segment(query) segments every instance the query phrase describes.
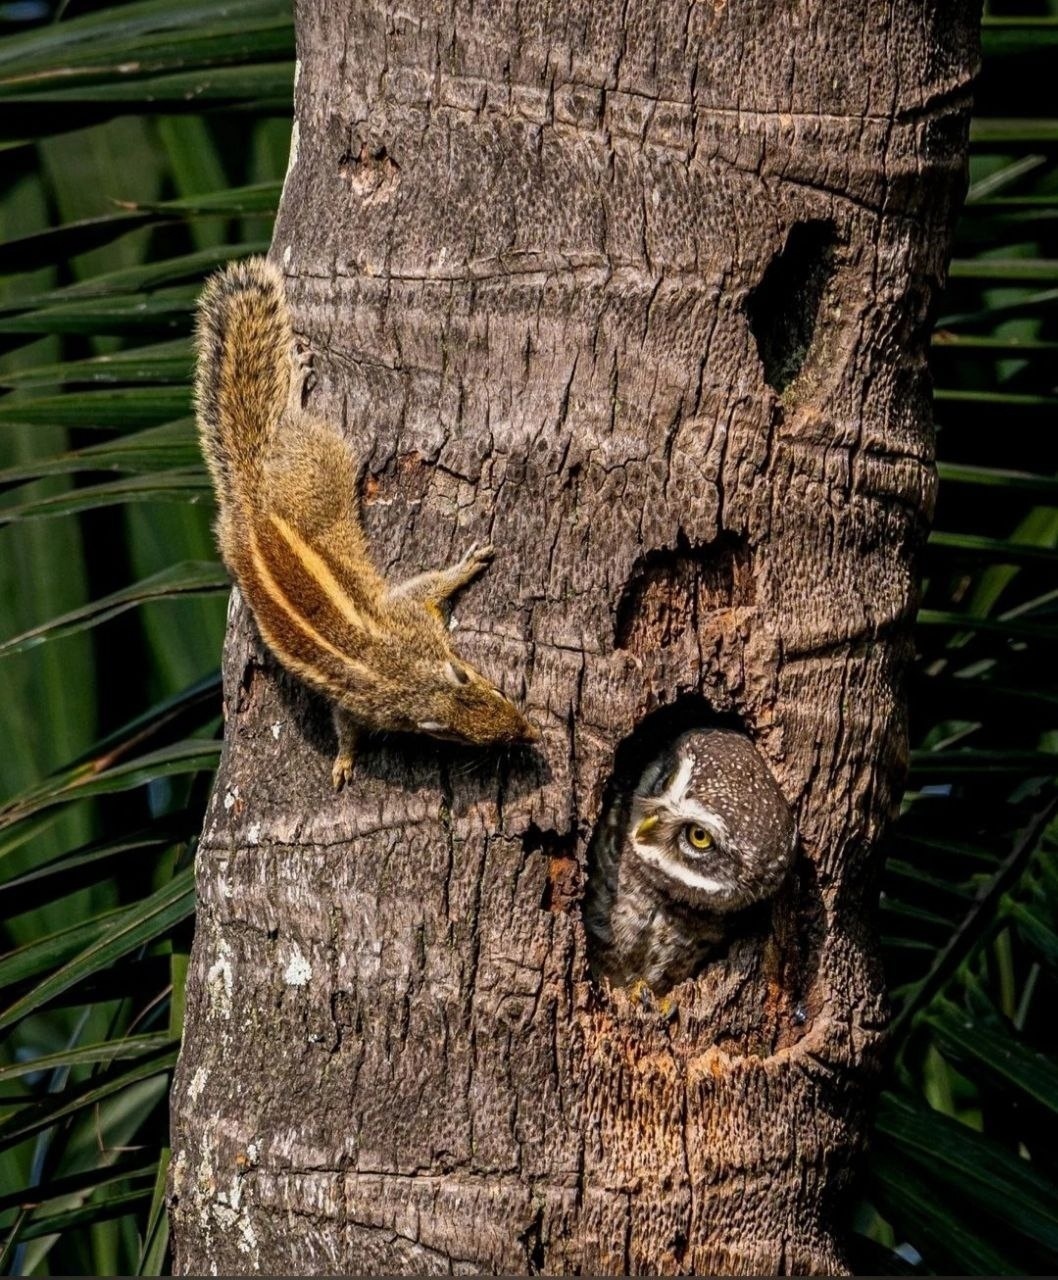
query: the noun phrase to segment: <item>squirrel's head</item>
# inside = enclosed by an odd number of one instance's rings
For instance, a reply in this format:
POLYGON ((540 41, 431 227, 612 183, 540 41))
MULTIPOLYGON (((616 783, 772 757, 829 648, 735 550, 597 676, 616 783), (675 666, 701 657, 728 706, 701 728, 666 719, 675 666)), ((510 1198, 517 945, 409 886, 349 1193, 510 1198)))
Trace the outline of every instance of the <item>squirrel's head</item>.
POLYGON ((419 692, 424 694, 428 714, 417 722, 418 730, 433 736, 467 742, 476 745, 529 743, 539 740, 539 732, 518 708, 477 671, 456 657, 448 655, 437 665, 431 664, 429 680, 419 692))

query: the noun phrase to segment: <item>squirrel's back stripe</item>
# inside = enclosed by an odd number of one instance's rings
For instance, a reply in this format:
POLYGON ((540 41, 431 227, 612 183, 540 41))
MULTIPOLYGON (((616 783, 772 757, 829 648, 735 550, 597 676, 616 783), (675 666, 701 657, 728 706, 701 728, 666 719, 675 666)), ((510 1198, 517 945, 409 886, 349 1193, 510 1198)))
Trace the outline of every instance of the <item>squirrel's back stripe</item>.
POLYGON ((355 632, 362 632, 377 639, 381 634, 381 630, 373 618, 362 609, 358 609, 338 580, 323 554, 304 540, 290 524, 277 514, 271 513, 267 518, 284 541, 288 549, 296 557, 305 573, 319 586, 327 600, 355 632))
POLYGON ((372 674, 366 665, 356 660, 333 644, 296 609, 270 571, 263 554, 251 531, 247 550, 252 573, 240 572, 239 577, 259 627, 269 645, 285 664, 312 684, 321 685, 321 678, 330 668, 338 673, 334 683, 337 688, 347 686, 350 680, 371 681, 372 674), (300 643, 292 643, 293 636, 299 637, 300 643), (311 656, 311 663, 303 660, 311 656))
POLYGON ((195 395, 200 444, 222 505, 252 499, 260 479, 263 458, 290 393, 292 335, 281 273, 262 257, 229 266, 211 278, 200 299, 196 332, 197 364, 195 395))

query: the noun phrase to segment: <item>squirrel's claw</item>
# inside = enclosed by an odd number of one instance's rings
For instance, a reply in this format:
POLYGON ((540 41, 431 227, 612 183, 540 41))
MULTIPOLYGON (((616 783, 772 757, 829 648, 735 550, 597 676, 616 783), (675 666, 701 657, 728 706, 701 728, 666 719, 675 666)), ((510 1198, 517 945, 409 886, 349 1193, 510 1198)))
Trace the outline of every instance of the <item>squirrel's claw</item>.
POLYGON ((354 759, 357 740, 357 727, 355 721, 339 707, 335 706, 332 710, 332 718, 337 738, 337 752, 333 762, 331 778, 333 786, 336 792, 352 782, 354 759))
MULTIPOLYGON (((484 571, 491 562, 495 554, 495 547, 490 543, 480 544, 474 543, 468 550, 461 559, 460 564, 470 575, 475 576, 484 571)), ((466 580, 470 580, 469 576, 466 580)))
POLYGON ((313 367, 315 354, 305 335, 295 334, 291 356, 294 369, 291 390, 291 400, 299 405, 305 395, 313 389, 317 381, 317 376, 313 367))
POLYGON ((332 767, 332 783, 336 792, 341 791, 346 784, 351 784, 353 773, 353 759, 351 753, 347 751, 340 751, 335 758, 332 767))

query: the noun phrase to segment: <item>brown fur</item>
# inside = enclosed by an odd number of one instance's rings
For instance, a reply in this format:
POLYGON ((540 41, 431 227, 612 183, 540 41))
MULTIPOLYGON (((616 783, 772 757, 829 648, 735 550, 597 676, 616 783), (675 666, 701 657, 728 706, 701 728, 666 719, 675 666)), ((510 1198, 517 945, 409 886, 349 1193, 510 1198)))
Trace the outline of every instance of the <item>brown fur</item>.
POLYGON ((374 567, 356 511, 356 462, 344 440, 329 426, 311 417, 301 407, 304 374, 295 357, 294 337, 281 274, 263 258, 228 266, 209 281, 198 305, 196 403, 200 441, 218 500, 217 536, 222 556, 254 615, 262 637, 285 667, 332 700, 338 710, 339 754, 333 775, 338 786, 350 776, 352 728, 420 731, 482 745, 536 740, 536 730, 512 703, 453 652, 442 608, 451 595, 485 569, 492 549, 473 550, 455 567, 426 573, 391 589, 374 567))

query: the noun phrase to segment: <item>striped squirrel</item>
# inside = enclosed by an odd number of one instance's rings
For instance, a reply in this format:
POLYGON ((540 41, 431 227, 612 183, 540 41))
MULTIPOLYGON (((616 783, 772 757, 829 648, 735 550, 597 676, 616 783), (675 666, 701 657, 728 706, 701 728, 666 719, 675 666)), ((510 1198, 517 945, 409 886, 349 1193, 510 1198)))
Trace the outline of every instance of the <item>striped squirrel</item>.
POLYGON ((356 459, 338 432, 303 409, 312 356, 295 339, 281 273, 262 257, 226 268, 209 279, 198 306, 195 398, 199 437, 219 503, 216 533, 222 557, 252 611, 262 638, 284 667, 332 700, 339 747, 331 775, 336 790, 351 779, 357 729, 412 731, 480 745, 536 741, 538 732, 520 710, 453 651, 442 608, 452 595, 483 572, 493 556, 492 546, 474 546, 451 567, 423 573, 391 588, 374 567, 356 507, 356 459))

